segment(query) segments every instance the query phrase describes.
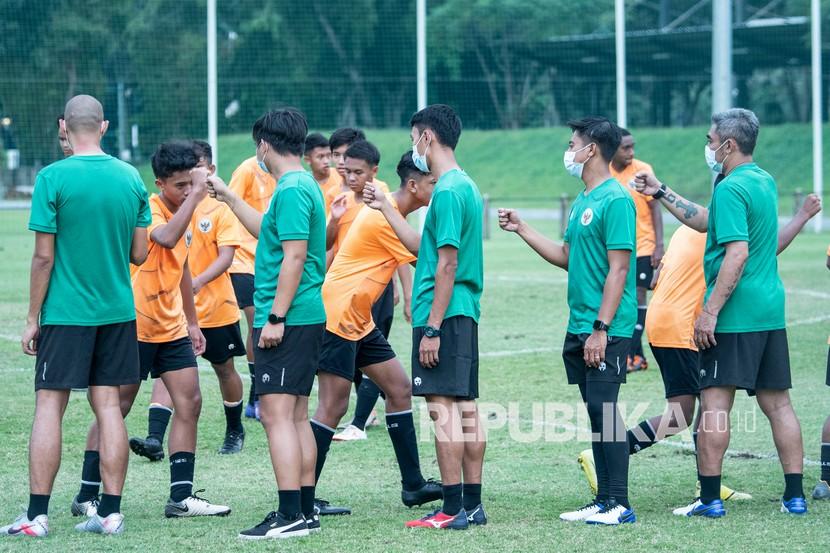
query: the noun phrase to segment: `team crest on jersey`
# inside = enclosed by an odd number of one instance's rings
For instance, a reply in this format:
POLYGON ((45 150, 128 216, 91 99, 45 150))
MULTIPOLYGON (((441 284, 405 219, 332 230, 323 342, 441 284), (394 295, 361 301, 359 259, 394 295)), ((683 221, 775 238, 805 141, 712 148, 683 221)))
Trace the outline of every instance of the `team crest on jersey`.
POLYGON ((212 221, 207 218, 203 218, 205 219, 201 219, 198 223, 198 226, 199 230, 203 233, 209 233, 212 228, 212 221))
POLYGON ((581 224, 584 226, 588 226, 592 222, 594 213, 590 207, 584 210, 581 216, 581 224))
POLYGON ((189 248, 192 242, 193 235, 191 230, 189 229, 188 229, 185 234, 185 239, 186 247, 188 247, 189 248))

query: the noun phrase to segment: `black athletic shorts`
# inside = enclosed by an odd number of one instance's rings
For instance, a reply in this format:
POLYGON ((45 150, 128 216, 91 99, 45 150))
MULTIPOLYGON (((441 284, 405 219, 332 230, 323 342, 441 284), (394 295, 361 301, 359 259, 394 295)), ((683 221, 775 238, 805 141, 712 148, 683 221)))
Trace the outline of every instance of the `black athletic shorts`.
POLYGON ((785 329, 739 333, 715 333, 716 346, 701 351, 699 369, 701 389, 712 387, 734 387, 752 392, 756 390, 782 390, 791 388, 791 377, 789 359, 787 334, 785 329))
POLYGON ((255 395, 274 394, 289 394, 299 396, 310 396, 320 357, 320 353, 325 323, 308 325, 286 326, 282 341, 278 346, 266 349, 258 348, 258 342, 263 328, 253 328, 253 338, 255 362, 255 395))
POLYGON ((239 308, 242 309, 253 306, 254 304, 253 298, 254 294, 254 275, 246 273, 230 273, 231 281, 234 292, 239 308))
POLYGON ((665 389, 665 397, 668 399, 683 395, 699 395, 700 386, 699 369, 699 356, 698 352, 690 349, 661 347, 650 345, 653 356, 660 369, 665 389))
POLYGON ((642 256, 636 258, 636 286, 642 288, 652 289, 652 282, 654 270, 651 264, 651 256, 642 256))
POLYGON ((324 333, 320 356, 319 371, 336 375, 350 381, 354 379, 355 369, 361 369, 367 366, 384 362, 392 359, 396 356, 388 342, 379 329, 375 327, 366 337, 356 341, 348 340, 326 330, 324 333))
POLYGON ((830 350, 829 348, 828 355, 827 368, 826 381, 826 385, 830 387, 830 350))
POLYGON ((138 342, 139 355, 141 372, 141 380, 145 380, 150 376, 158 379, 162 373, 174 371, 197 366, 196 358, 193 352, 193 346, 189 337, 183 337, 172 341, 159 343, 138 342))
POLYGON ((126 322, 99 326, 42 325, 37 343, 35 390, 46 389, 60 390, 81 389, 91 386, 115 386, 139 383, 139 357, 135 320, 126 322))
POLYGON ((201 356, 212 364, 220 364, 235 356, 246 356, 245 344, 241 334, 239 322, 224 326, 211 328, 200 328, 206 340, 206 350, 201 356))
POLYGON ((617 383, 626 383, 627 359, 631 346, 631 338, 608 336, 604 362, 598 367, 588 367, 584 361, 584 345, 590 334, 578 334, 567 333, 564 342, 562 355, 569 384, 584 384, 589 381, 597 381, 617 383))
POLYGON ((383 293, 374 304, 371 311, 373 321, 384 337, 388 340, 393 321, 395 308, 394 301, 394 287, 392 281, 390 281, 383 293))
POLYGON ((456 316, 444 320, 441 326, 441 334, 438 354, 439 362, 436 367, 428 368, 421 366, 419 358, 419 347, 424 334, 425 327, 413 327, 412 368, 413 396, 440 396, 471 400, 479 397, 479 385, 478 381, 479 371, 478 326, 474 319, 464 316, 456 316))

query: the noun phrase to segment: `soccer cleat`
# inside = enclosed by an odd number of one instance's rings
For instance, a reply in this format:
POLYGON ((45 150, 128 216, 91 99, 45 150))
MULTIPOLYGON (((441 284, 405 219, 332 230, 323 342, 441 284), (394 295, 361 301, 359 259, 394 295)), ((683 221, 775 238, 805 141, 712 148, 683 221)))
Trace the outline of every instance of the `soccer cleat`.
POLYGON ((310 533, 317 533, 321 531, 321 527, 320 518, 318 514, 314 513, 310 517, 306 517, 306 521, 308 529, 310 533))
POLYGON ((612 500, 606 505, 604 505, 602 510, 585 519, 586 524, 599 525, 617 525, 636 522, 636 516, 633 510, 617 503, 612 500))
POLYGON ((333 441, 349 441, 366 440, 367 436, 366 432, 353 425, 349 424, 342 432, 335 434, 332 438, 333 441))
POLYGON ((487 517, 482 504, 478 504, 472 511, 467 514, 467 522, 471 525, 483 526, 487 524, 487 517))
POLYGON ((258 419, 257 415, 258 413, 258 401, 252 403, 248 403, 245 408, 244 414, 245 418, 258 419))
POLYGON ((591 448, 581 451, 578 457, 578 463, 583 471, 590 488, 593 495, 597 495, 598 489, 597 478, 594 460, 593 452, 591 448))
POLYGON ((401 495, 401 499, 404 505, 408 507, 418 506, 438 500, 443 499, 442 482, 431 479, 425 481, 422 487, 417 490, 413 491, 402 490, 401 495))
POLYGON ((687 506, 678 508, 673 510, 673 515, 690 517, 699 516, 710 518, 720 518, 726 515, 727 511, 724 509, 722 500, 716 499, 707 504, 703 502, 698 498, 687 506))
POLYGON ((368 428, 369 427, 375 427, 380 425, 380 423, 379 419, 377 415, 376 409, 373 409, 370 414, 365 426, 368 428))
POLYGON ((560 514, 559 519, 568 522, 582 521, 594 515, 599 513, 604 509, 604 505, 595 500, 579 509, 573 511, 560 514))
POLYGON ((103 519, 96 513, 85 521, 75 526, 76 531, 109 535, 122 534, 125 528, 124 521, 124 516, 120 513, 112 513, 103 519))
POLYGON ((812 493, 812 498, 815 500, 830 500, 830 486, 827 481, 820 480, 816 485, 812 493))
POLYGON ((138 438, 129 438, 129 445, 134 454, 147 458, 151 461, 158 461, 164 459, 164 450, 162 444, 157 438, 147 437, 146 439, 138 438))
POLYGON ((165 517, 170 518, 177 518, 203 516, 226 516, 231 513, 231 508, 227 506, 211 504, 206 500, 195 495, 205 490, 199 490, 178 503, 169 498, 165 507, 165 517))
POLYGON ((91 500, 80 502, 77 495, 73 499, 71 506, 71 514, 76 517, 81 516, 91 517, 97 514, 97 508, 100 502, 97 496, 91 500))
POLYGON ((469 528, 469 524, 466 513, 463 508, 456 515, 452 516, 445 514, 441 510, 437 510, 419 519, 413 520, 405 523, 406 528, 454 529, 452 530, 463 530, 469 528))
POLYGON ((32 520, 28 520, 27 513, 23 513, 11 524, 6 526, 0 527, 0 536, 18 536, 45 537, 48 533, 48 519, 47 515, 38 515, 32 520))
MULTIPOLYGON (((720 499, 723 501, 743 501, 752 499, 752 495, 734 490, 724 485, 721 485, 720 492, 720 499)), ((696 497, 700 497, 700 482, 698 481, 696 485, 696 497)))
POLYGON ((633 357, 628 357, 627 370, 628 373, 647 370, 648 366, 646 359, 642 356, 638 355, 634 355, 633 357))
POLYGON ((351 508, 333 506, 326 500, 315 498, 314 501, 314 507, 315 513, 321 516, 351 515, 351 508))
POLYGON ((239 538, 249 540, 278 539, 309 536, 309 528, 306 519, 301 515, 292 520, 286 519, 281 513, 272 511, 266 517, 262 522, 252 528, 243 531, 238 534, 239 538))
POLYGON ((230 431, 226 433, 223 444, 218 451, 219 454, 233 454, 241 452, 244 444, 245 434, 244 429, 242 432, 230 431))
POLYGON ((805 497, 795 497, 785 501, 782 497, 780 512, 782 513, 798 515, 803 515, 807 514, 807 505, 805 497))

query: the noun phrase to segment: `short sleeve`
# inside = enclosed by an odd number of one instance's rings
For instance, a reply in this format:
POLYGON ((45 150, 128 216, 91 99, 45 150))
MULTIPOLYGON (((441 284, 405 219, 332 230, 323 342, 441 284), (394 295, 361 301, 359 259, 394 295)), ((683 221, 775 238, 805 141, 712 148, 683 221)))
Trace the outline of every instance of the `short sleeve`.
POLYGON ((278 191, 276 199, 276 221, 277 235, 281 241, 290 240, 308 240, 310 233, 311 217, 313 204, 308 194, 304 193, 299 186, 290 186, 278 191))
POLYGON ((629 196, 612 199, 605 209, 603 215, 603 228, 607 250, 634 250, 636 241, 636 212, 633 201, 629 196))
POLYGON ((235 217, 226 204, 220 204, 216 224, 216 242, 219 247, 226 246, 240 246, 242 243, 242 237, 235 217))
POLYGON ((372 217, 379 218, 383 221, 377 227, 377 235, 378 239, 386 251, 394 257, 398 265, 409 264, 417 259, 402 243, 391 227, 380 212, 373 212, 372 217))
POLYGON ((152 216, 150 207, 148 194, 142 181, 138 178, 137 185, 137 193, 139 197, 139 206, 136 226, 144 228, 148 227, 152 221, 152 216))
POLYGON ((574 210, 574 205, 572 204, 569 211, 568 216, 568 221, 563 237, 563 242, 570 243, 570 232, 573 212, 574 210))
POLYGON ((722 184, 716 188, 713 200, 714 222, 714 241, 719 245, 737 241, 748 241, 749 236, 748 229, 748 203, 736 187, 722 184))
POLYGON ((250 195, 249 192, 252 187, 254 176, 253 172, 247 167, 247 163, 242 163, 233 173, 230 181, 228 185, 230 190, 247 202, 250 195))
POLYGON ((57 232, 57 193, 54 186, 49 179, 45 178, 42 174, 38 174, 35 183, 32 199, 29 223, 29 229, 33 231, 53 234, 57 232))
POLYGON ((168 223, 168 220, 159 204, 155 202, 150 203, 151 221, 148 227, 148 238, 151 236, 154 230, 168 223))
POLYGON ((830 257, 830 247, 829 245, 827 252, 827 256, 830 257))
POLYGON ((457 249, 460 248, 464 209, 462 200, 460 196, 451 190, 444 190, 433 196, 431 209, 435 209, 435 229, 436 247, 439 248, 446 246, 451 246, 457 249))

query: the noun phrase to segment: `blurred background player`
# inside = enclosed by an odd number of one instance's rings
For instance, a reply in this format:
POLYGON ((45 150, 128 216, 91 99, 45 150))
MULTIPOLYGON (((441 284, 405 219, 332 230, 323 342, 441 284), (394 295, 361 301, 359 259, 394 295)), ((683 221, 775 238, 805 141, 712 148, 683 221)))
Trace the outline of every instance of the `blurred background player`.
POLYGON ((58 136, 59 144, 61 148, 64 157, 68 157, 73 155, 73 150, 72 146, 67 137, 66 127, 65 126, 64 115, 62 114, 57 118, 58 136))
MULTIPOLYGON (((824 423, 821 435, 820 458, 821 468, 820 479, 813 489, 812 496, 814 500, 830 500, 830 416, 828 416, 824 423)), ((826 385, 830 387, 830 349, 828 353, 826 385)), ((826 265, 830 270, 830 248, 828 247, 826 265)), ((827 342, 830 344, 830 337, 827 342)))
MULTIPOLYGON (((197 314, 206 345, 202 357, 209 361, 217 376, 223 401, 226 421, 225 437, 218 453, 223 454, 238 453, 243 448, 245 433, 241 420, 243 396, 242 381, 234 366, 233 357, 246 355, 239 327, 239 311, 227 271, 233 259, 236 248, 242 243, 238 223, 227 205, 210 198, 204 198, 197 207, 193 217, 193 241, 190 248, 188 261, 190 266, 197 314)), ((148 434, 146 438, 130 438, 132 451, 153 461, 164 458, 163 439, 174 406, 162 381, 157 378, 153 384, 153 391, 148 416, 148 434)), ((196 166, 207 169, 210 175, 215 173, 210 144, 196 139, 193 143, 194 152, 200 161, 196 166)))
POLYGON ((635 203, 636 211, 636 277, 638 310, 637 321, 632 339, 632 349, 628 358, 627 369, 630 372, 647 369, 648 365, 642 346, 642 338, 647 310, 647 292, 652 287, 653 271, 659 265, 664 253, 662 210, 659 202, 654 202, 652 197, 641 194, 629 185, 639 171, 653 172, 650 165, 635 158, 635 140, 627 129, 621 128, 622 141, 610 164, 611 175, 630 193, 635 203))
POLYGON ((310 171, 321 189, 324 197, 329 187, 341 184, 338 179, 332 179, 332 173, 337 174, 331 167, 331 150, 328 139, 320 133, 311 133, 306 138, 303 158, 310 171))
MULTIPOLYGON (((240 224, 240 231, 243 241, 242 245, 237 248, 234 259, 229 271, 238 306, 245 314, 247 326, 246 346, 250 383, 248 402, 244 413, 246 418, 259 418, 256 408, 255 383, 255 370, 252 339, 252 329, 254 313, 254 270, 257 239, 240 224)), ((276 181, 257 160, 255 156, 244 160, 233 173, 229 185, 230 189, 245 202, 260 213, 264 213, 268 207, 276 186, 276 181)))

